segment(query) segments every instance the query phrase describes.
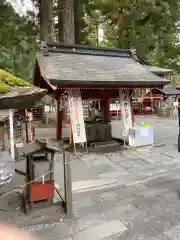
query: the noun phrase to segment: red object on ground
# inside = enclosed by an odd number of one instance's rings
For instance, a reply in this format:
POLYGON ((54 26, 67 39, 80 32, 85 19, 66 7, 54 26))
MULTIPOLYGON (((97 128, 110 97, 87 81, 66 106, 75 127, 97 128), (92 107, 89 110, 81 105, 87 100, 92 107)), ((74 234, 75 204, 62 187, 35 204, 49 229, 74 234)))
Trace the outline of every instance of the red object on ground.
POLYGON ((48 200, 53 197, 54 193, 54 180, 50 180, 52 181, 46 181, 43 183, 38 183, 40 182, 31 183, 29 186, 29 198, 31 202, 35 201, 48 200))

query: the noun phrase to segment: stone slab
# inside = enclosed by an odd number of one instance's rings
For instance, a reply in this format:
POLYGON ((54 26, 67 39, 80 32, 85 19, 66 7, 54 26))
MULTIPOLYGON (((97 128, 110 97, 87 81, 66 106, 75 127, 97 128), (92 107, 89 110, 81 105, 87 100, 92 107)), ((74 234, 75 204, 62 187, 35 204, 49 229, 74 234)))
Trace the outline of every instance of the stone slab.
POLYGON ((179 240, 180 238, 180 225, 179 224, 171 228, 167 231, 164 232, 164 235, 169 237, 170 239, 175 240, 179 240))
POLYGON ((69 237, 71 233, 70 229, 68 225, 68 224, 61 222, 62 223, 58 223, 56 226, 47 228, 40 231, 37 231, 33 233, 37 236, 37 237, 43 239, 43 240, 47 240, 54 239, 52 240, 59 239, 69 237))
POLYGON ((73 236, 73 239, 76 240, 94 240, 103 239, 115 234, 122 232, 126 230, 127 230, 127 228, 121 221, 115 220, 114 221, 110 221, 103 224, 99 225, 95 227, 90 228, 83 231, 79 232, 73 236))
POLYGON ((133 159, 129 160, 125 160, 120 162, 119 164, 124 167, 124 168, 128 170, 128 168, 133 168, 131 167, 135 168, 138 168, 143 166, 147 166, 145 165, 149 164, 145 161, 138 159, 133 159))
POLYGON ((171 179, 167 177, 162 177, 160 178, 156 178, 158 179, 151 180, 147 182, 147 185, 153 187, 158 187, 162 188, 162 187, 174 185, 172 184, 175 183, 175 180, 171 179))
POLYGON ((140 194, 148 189, 148 187, 142 184, 140 184, 136 186, 132 186, 124 188, 120 188, 115 190, 122 198, 130 198, 128 197, 132 198, 131 197, 139 196, 140 194))
POLYGON ((168 205, 162 200, 154 196, 149 197, 151 196, 146 197, 140 196, 140 197, 132 201, 132 204, 137 207, 143 211, 147 211, 151 212, 155 210, 162 210, 168 207, 168 205))
POLYGON ((115 172, 116 170, 112 167, 107 164, 103 164, 99 166, 96 166, 95 170, 96 174, 99 174, 111 172, 115 172))

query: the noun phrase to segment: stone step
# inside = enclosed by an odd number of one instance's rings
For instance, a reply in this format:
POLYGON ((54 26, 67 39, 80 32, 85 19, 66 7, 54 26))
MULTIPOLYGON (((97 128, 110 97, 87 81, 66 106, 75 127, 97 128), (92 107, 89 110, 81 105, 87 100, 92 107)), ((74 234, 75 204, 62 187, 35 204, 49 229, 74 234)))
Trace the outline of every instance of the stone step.
POLYGON ((109 141, 95 142, 90 144, 91 147, 95 148, 99 147, 97 148, 101 147, 105 147, 116 146, 120 146, 119 142, 112 140, 113 141, 109 141))

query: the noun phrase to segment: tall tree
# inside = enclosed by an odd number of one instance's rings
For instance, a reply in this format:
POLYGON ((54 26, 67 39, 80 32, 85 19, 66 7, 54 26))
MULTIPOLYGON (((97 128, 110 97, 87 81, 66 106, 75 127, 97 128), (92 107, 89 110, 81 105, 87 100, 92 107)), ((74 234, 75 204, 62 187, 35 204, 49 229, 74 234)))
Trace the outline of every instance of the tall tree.
POLYGON ((65 43, 69 44, 73 44, 75 41, 74 21, 74 1, 72 0, 58 0, 58 13, 59 11, 58 17, 59 35, 59 41, 65 43))
POLYGON ((33 63, 35 58, 36 46, 36 38, 37 26, 32 20, 30 16, 21 16, 17 13, 15 11, 11 4, 10 4, 5 1, 1 1, 0 10, 1 13, 0 18, 0 68, 7 70, 18 76, 28 80, 32 78, 33 67, 33 63))
MULTIPOLYGON (((90 27, 92 18, 91 18, 89 13, 91 8, 89 0, 74 0, 74 18, 75 36, 75 43, 80 44, 90 44, 91 42, 89 35, 91 32, 95 32, 93 31, 91 31, 90 27)), ((93 26, 95 26, 94 24, 93 26)))
POLYGON ((166 66, 171 67, 166 60, 168 56, 172 54, 172 49, 177 47, 176 45, 178 38, 180 18, 180 0, 151 0, 153 1, 145 0, 130 0, 120 1, 116 0, 112 1, 108 0, 95 0, 96 8, 100 9, 102 15, 103 15, 105 20, 104 25, 104 45, 112 46, 117 47, 130 48, 132 47, 136 49, 137 54, 144 56, 148 58, 153 62, 161 66, 166 66))
POLYGON ((39 13, 38 14, 39 25, 40 37, 40 41, 44 41, 48 43, 53 42, 54 34, 54 29, 53 12, 53 0, 33 0, 33 2, 35 6, 38 10, 39 13))

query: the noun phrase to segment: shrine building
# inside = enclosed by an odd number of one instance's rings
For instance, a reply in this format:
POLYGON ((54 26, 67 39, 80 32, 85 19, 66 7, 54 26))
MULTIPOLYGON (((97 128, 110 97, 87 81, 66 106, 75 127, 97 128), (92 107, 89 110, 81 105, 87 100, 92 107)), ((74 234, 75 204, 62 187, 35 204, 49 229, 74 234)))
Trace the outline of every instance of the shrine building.
POLYGON ((41 50, 37 55, 34 79, 34 84, 39 87, 48 90, 48 93, 53 95, 56 99, 58 103, 57 118, 57 140, 61 140, 62 136, 62 125, 63 115, 60 102, 63 95, 69 89, 80 89, 81 93, 82 99, 90 99, 94 100, 98 99, 100 102, 100 107, 104 120, 110 120, 110 106, 109 100, 118 98, 122 89, 127 89, 132 97, 134 89, 145 88, 162 88, 171 81, 160 77, 154 74, 147 68, 140 64, 129 49, 105 48, 84 45, 48 44, 43 46, 41 50))

